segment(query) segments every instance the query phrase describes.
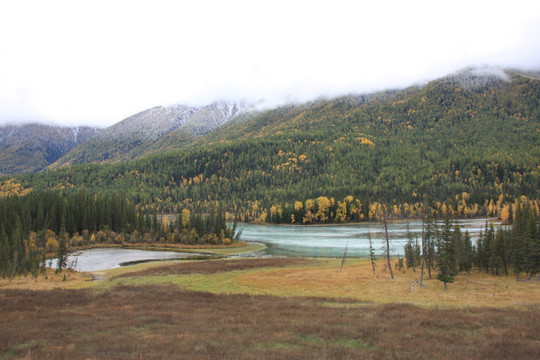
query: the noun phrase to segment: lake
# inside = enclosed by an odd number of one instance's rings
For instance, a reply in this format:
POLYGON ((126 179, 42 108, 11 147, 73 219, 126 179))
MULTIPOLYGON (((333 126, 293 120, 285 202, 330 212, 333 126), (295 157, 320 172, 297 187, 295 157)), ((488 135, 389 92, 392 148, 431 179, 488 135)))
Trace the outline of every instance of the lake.
MULTIPOLYGON (((371 234, 375 253, 379 256, 385 253, 385 238, 383 225, 379 223, 364 223, 366 224, 344 225, 261 225, 244 224, 241 240, 262 243, 267 246, 265 253, 272 255, 305 256, 320 257, 342 257, 346 246, 348 257, 364 257, 369 256, 369 246, 368 235, 371 234)), ((391 254, 396 255, 403 255, 403 248, 407 240, 407 221, 394 221, 388 223, 388 231, 390 240, 391 254)), ((466 229, 474 239, 485 227, 486 221, 490 222, 496 219, 468 219, 455 221, 464 233, 466 229)), ((421 221, 409 221, 409 228, 414 238, 418 238, 419 245, 421 241, 421 221)))
MULTIPOLYGON (((153 251, 129 249, 109 248, 94 249, 79 251, 69 254, 67 262, 68 268, 72 268, 78 271, 96 271, 109 269, 119 267, 127 263, 149 261, 163 260, 182 259, 189 257, 199 255, 192 253, 183 253, 168 251, 153 251)), ((54 258, 51 263, 51 267, 56 268, 58 264, 54 258)), ((49 266, 49 260, 46 265, 49 266)))

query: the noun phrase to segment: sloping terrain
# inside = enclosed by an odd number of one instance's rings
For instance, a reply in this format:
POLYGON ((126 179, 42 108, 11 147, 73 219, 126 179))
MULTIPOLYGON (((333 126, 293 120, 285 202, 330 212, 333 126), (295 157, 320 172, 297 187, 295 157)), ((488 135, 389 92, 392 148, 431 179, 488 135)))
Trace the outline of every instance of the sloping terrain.
POLYGON ((96 134, 99 130, 95 128, 85 127, 65 127, 37 124, 28 124, 26 125, 9 125, 0 127, 0 175, 7 175, 19 173, 26 173, 35 172, 43 169, 67 153, 76 146, 96 134))
POLYGON ((248 105, 226 102, 217 102, 200 108, 177 105, 165 107, 161 106, 149 109, 132 116, 110 127, 105 129, 88 141, 75 149, 70 153, 53 164, 50 168, 55 168, 65 165, 84 163, 111 163, 130 160, 154 153, 181 148, 186 141, 205 134, 217 128, 241 112, 248 105))
POLYGON ((540 80, 511 71, 502 73, 460 74, 439 79, 422 86, 364 97, 351 96, 280 108, 258 113, 244 113, 205 135, 191 140, 189 147, 164 154, 160 153, 139 160, 106 166, 81 166, 62 169, 32 178, 28 185, 38 190, 65 186, 94 191, 123 191, 136 203, 155 206, 163 210, 174 210, 180 204, 217 201, 231 209, 240 204, 250 207, 256 201, 268 210, 273 204, 290 203, 325 196, 342 199, 350 194, 366 204, 382 197, 396 204, 415 203, 424 195, 435 201, 457 201, 465 192, 468 203, 482 207, 491 200, 497 201, 501 195, 510 200, 523 195, 532 198, 540 198, 540 178, 539 166, 540 150, 540 80))

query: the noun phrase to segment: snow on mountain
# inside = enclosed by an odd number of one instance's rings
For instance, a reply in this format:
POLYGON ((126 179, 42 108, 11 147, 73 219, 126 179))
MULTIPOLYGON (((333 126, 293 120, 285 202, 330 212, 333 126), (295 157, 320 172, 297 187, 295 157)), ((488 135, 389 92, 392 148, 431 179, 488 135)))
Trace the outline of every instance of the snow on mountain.
POLYGON ((219 101, 207 106, 199 107, 192 107, 183 105, 159 106, 143 111, 127 118, 103 130, 98 134, 90 139, 50 166, 52 169, 63 165, 93 162, 105 163, 132 159, 144 156, 149 154, 182 147, 182 142, 175 137, 177 132, 190 137, 203 135, 222 125, 243 111, 250 108, 249 104, 242 102, 235 102, 219 101), (160 146, 160 140, 172 136, 165 149, 160 146))
POLYGON ((39 171, 66 154, 79 144, 96 134, 99 130, 95 128, 87 127, 68 127, 39 124, 28 124, 24 125, 16 125, 0 126, 0 175, 31 172, 39 171))
POLYGON ((203 135, 217 128, 236 116, 252 107, 251 105, 245 102, 236 102, 218 101, 200 109, 190 118, 186 122, 183 127, 183 130, 198 136, 203 135))
POLYGON ((146 141, 154 141, 180 126, 195 113, 197 112, 198 108, 181 105, 176 105, 172 106, 158 106, 141 112, 129 117, 122 121, 103 130, 95 140, 106 139, 114 139, 129 138, 133 140, 146 141))
POLYGON ((503 82, 511 81, 511 77, 506 70, 499 67, 487 66, 481 67, 469 67, 452 74, 448 75, 437 80, 434 82, 441 82, 468 90, 474 91, 485 88, 499 85, 503 82))

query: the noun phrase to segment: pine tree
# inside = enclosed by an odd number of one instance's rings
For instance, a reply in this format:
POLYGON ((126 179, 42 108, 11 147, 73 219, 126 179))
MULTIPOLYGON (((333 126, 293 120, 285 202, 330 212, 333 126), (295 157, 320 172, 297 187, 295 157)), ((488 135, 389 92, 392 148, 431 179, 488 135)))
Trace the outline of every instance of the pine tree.
POLYGON ((63 268, 67 267, 67 246, 66 241, 64 236, 60 236, 59 244, 57 254, 57 268, 56 273, 61 273, 63 268))
POLYGON ((458 268, 455 244, 452 238, 451 220, 447 219, 442 229, 442 231, 438 240, 437 253, 437 267, 439 271, 437 278, 444 283, 445 291, 447 290, 447 283, 453 283, 455 277, 458 273, 458 268))
POLYGON ((9 276, 9 272, 11 268, 11 254, 10 247, 7 235, 4 229, 3 225, 0 224, 0 275, 4 278, 9 276))
POLYGON ((460 250, 458 257, 459 261, 459 271, 463 271, 469 273, 472 268, 474 255, 473 254, 473 250, 471 240, 469 233, 466 231, 461 243, 460 250))
POLYGON ((404 246, 404 254, 407 268, 412 268, 415 273, 416 271, 415 267, 416 263, 416 249, 417 243, 416 246, 413 242, 412 235, 409 230, 409 225, 407 222, 407 242, 404 246))

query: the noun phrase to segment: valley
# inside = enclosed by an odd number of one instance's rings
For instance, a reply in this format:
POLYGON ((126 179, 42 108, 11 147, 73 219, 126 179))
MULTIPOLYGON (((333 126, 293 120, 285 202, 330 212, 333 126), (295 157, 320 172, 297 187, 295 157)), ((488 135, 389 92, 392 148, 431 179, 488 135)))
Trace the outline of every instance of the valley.
POLYGON ((88 129, 87 138, 67 128, 62 149, 47 145, 57 128, 1 128, 0 151, 3 165, 0 189, 0 359, 159 358, 399 358, 408 359, 463 358, 479 359, 534 358, 539 351, 540 195, 540 82, 538 74, 508 69, 494 72, 467 69, 421 85, 364 95, 356 94, 269 109, 256 108, 245 102, 219 101, 203 107, 180 105, 153 107, 103 130, 88 129), (212 255, 213 259, 155 261, 89 273, 69 271, 70 251, 107 248, 108 259, 116 260, 115 250, 161 250, 212 255), (258 241, 269 247, 252 258, 241 258, 261 248, 258 241), (20 149, 33 150, 25 141, 37 143, 31 155, 22 154, 20 149), (388 223, 388 244, 381 222, 388 223), (54 259, 54 269, 43 266, 54 259), (27 135, 38 132, 47 139, 27 135))

